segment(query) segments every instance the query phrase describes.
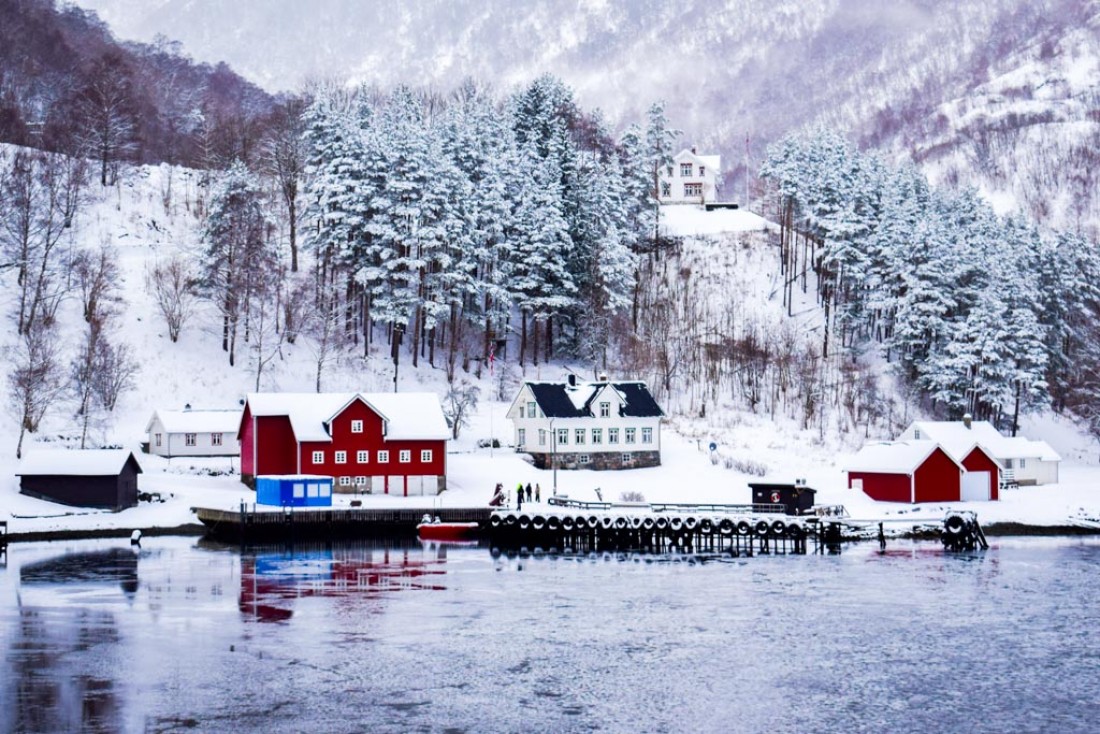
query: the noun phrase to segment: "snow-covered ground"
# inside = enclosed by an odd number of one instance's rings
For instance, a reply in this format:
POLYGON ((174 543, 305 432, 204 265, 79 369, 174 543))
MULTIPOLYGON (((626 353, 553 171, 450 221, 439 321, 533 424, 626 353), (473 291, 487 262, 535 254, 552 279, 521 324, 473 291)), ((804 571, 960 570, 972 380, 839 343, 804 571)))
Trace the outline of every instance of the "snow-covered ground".
MULTIPOLYGON (((92 445, 118 445, 133 449, 143 467, 139 490, 159 493, 167 500, 114 513, 71 508, 19 495, 15 449, 18 425, 9 411, 0 412, 0 521, 8 521, 10 533, 50 531, 172 527, 196 521, 190 507, 235 508, 255 495, 238 481, 236 459, 165 459, 139 453, 146 424, 155 408, 236 408, 245 394, 256 389, 255 363, 245 344, 240 347, 237 367, 230 367, 215 328, 216 320, 203 304, 173 345, 145 287, 145 274, 152 263, 179 253, 194 253, 198 246, 198 220, 193 213, 199 193, 195 173, 162 166, 128 170, 120 186, 94 192, 98 199, 82 216, 71 247, 110 243, 119 255, 124 303, 116 320, 117 337, 129 345, 142 368, 135 385, 108 419, 93 426, 92 445)), ((662 429, 662 467, 619 471, 558 471, 558 492, 579 499, 595 499, 597 487, 605 500, 617 501, 625 491, 641 492, 649 502, 749 503, 752 477, 726 465, 758 466, 776 481, 803 478, 818 491, 817 504, 843 504, 854 519, 940 519, 946 507, 879 504, 847 488, 842 463, 863 437, 823 435, 799 429, 789 418, 710 409, 707 419, 672 417, 662 429), (707 447, 712 441, 720 445, 713 457, 707 447)), ((449 448, 448 489, 440 498, 336 495, 337 506, 359 498, 366 507, 474 506, 487 504, 495 484, 539 483, 544 500, 553 490, 553 472, 536 469, 509 448, 477 448, 477 440, 495 436, 505 446, 513 441, 506 401, 491 399, 502 371, 510 372, 512 388, 520 377, 517 366, 498 363, 496 378, 458 375, 480 387, 482 400, 471 424, 449 448)), ((1056 415, 1027 418, 1024 435, 1049 441, 1064 458, 1060 485, 1006 491, 1003 502, 971 504, 983 522, 1006 521, 1059 526, 1079 512, 1100 517, 1100 464, 1097 445, 1056 415)), ((392 389, 392 366, 384 354, 350 356, 325 368, 323 390, 382 391, 392 389)), ((271 362, 260 377, 260 390, 313 391, 315 376, 314 357, 304 337, 271 362)), ((705 212, 696 206, 666 208, 682 231, 756 232, 768 223, 748 211, 705 212)), ((57 404, 39 433, 27 437, 25 449, 73 447, 78 438, 71 399, 57 404)), ((402 365, 400 389, 446 393, 444 370, 422 364, 418 370, 402 365)), ((64 303, 59 318, 67 350, 76 350, 84 325, 75 299, 64 303)), ((765 280, 753 287, 738 287, 743 297, 762 302, 744 306, 778 310, 765 280)), ((762 258, 740 248, 725 253, 749 279, 762 258)), ((0 313, 11 313, 11 271, 0 274, 0 313)), ((528 367, 527 379, 557 379, 565 374, 563 366, 528 367)), ((812 304, 798 304, 795 323, 812 326, 812 304)), ((12 349, 14 328, 0 329, 0 349, 12 349)), ((11 359, 0 360, 0 379, 5 383, 11 359)), ((728 276, 720 276, 712 287, 729 289, 728 276)), ((719 242, 699 246, 722 248, 719 242)))
POLYGON ((731 233, 761 231, 768 230, 777 231, 778 227, 762 217, 745 209, 719 209, 707 211, 704 206, 688 204, 662 206, 660 210, 660 227, 663 234, 672 237, 704 236, 731 233))

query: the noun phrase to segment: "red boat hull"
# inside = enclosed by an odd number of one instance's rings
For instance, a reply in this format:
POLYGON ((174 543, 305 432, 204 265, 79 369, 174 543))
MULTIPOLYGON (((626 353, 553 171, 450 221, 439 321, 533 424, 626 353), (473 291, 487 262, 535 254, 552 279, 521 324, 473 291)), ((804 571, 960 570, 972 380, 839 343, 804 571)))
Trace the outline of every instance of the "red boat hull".
POLYGON ((476 534, 479 528, 479 524, 475 522, 443 522, 439 523, 423 523, 416 526, 420 538, 428 540, 451 540, 458 541, 471 539, 476 534))

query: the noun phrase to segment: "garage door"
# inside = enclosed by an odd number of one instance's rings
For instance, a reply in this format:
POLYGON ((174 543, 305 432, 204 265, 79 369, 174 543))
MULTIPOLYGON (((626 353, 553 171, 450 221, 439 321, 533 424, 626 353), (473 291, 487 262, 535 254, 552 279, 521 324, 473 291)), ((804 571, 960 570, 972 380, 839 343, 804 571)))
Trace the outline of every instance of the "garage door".
POLYGON ((961 499, 964 501, 986 501, 990 500, 990 471, 969 471, 963 474, 962 481, 962 495, 961 499))

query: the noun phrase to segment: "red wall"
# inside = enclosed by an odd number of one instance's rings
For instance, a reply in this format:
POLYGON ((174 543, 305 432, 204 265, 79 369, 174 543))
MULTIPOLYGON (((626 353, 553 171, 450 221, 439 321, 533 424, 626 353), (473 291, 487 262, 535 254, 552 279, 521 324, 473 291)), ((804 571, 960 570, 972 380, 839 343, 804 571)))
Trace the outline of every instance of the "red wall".
MULTIPOLYGON (((446 442, 441 440, 425 441, 386 441, 382 434, 383 420, 361 401, 355 400, 333 420, 330 429, 331 441, 301 443, 301 472, 328 475, 337 478, 341 476, 441 476, 446 474, 446 442), (364 421, 363 433, 351 433, 351 423, 354 419, 364 421), (367 464, 357 464, 357 453, 360 449, 370 451, 367 464), (381 464, 376 460, 378 450, 390 451, 389 463, 381 464), (399 462, 400 450, 411 450, 411 460, 408 464, 399 462), (335 463, 336 451, 347 451, 347 461, 344 465, 335 463), (314 465, 312 455, 314 451, 324 451, 325 461, 314 465), (432 462, 421 462, 421 450, 432 450, 432 462)), ((386 488, 390 493, 404 493, 405 486, 386 488)))
POLYGON ((961 462, 968 471, 990 471, 990 498, 995 501, 999 499, 999 466, 979 447, 975 447, 967 457, 961 462))
POLYGON ((917 469, 914 476, 915 482, 915 502, 948 502, 959 501, 961 496, 961 471, 958 466, 942 449, 937 447, 917 469))
MULTIPOLYGON (((255 466, 255 475, 290 474, 299 473, 297 462, 297 443, 289 417, 285 416, 258 416, 255 421, 257 455, 255 466)), ((303 465, 301 473, 309 473, 303 465)))
POLYGON ((903 473, 897 474, 853 472, 849 474, 849 488, 853 479, 863 479, 863 492, 876 501, 904 502, 909 503, 911 499, 911 487, 909 475, 903 473))
POLYGON ((252 420, 250 408, 246 402, 242 416, 241 423, 237 435, 240 444, 241 466, 241 472, 242 478, 255 475, 254 468, 253 439, 252 420))

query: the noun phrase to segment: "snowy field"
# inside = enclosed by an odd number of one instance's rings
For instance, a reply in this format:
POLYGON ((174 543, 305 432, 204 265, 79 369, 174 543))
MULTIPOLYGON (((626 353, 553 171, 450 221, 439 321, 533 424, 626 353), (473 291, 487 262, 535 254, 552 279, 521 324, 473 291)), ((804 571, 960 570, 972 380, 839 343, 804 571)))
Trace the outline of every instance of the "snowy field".
MULTIPOLYGON (((111 244, 119 258, 123 301, 116 320, 118 337, 129 345, 141 368, 134 389, 125 394, 114 412, 92 425, 90 446, 115 445, 133 449, 143 468, 139 490, 159 493, 167 500, 114 513, 72 508, 22 496, 18 491, 16 447, 18 425, 9 410, 0 414, 0 521, 8 521, 10 533, 47 531, 171 527, 196 522, 191 506, 233 509, 255 497, 238 479, 236 459, 164 459, 139 453, 146 424, 156 408, 237 408, 247 392, 262 391, 313 391, 316 378, 314 353, 305 339, 288 346, 257 377, 256 362, 246 344, 239 347, 237 367, 230 367, 215 329, 218 320, 203 301, 175 344, 171 342, 146 290, 145 280, 150 264, 177 254, 194 254, 198 248, 197 182, 192 172, 162 166, 131 169, 117 187, 92 190, 98 199, 84 213, 69 248, 111 244)), ((725 466, 745 461, 765 468, 771 481, 803 478, 818 491, 817 504, 843 504, 854 519, 938 520, 946 507, 879 504, 847 488, 842 463, 864 440, 862 436, 831 436, 800 430, 788 419, 713 409, 706 421, 673 417, 661 428, 662 467, 619 471, 558 471, 558 492, 580 500, 595 499, 597 487, 605 500, 617 501, 624 492, 641 492, 649 502, 750 503, 748 482, 757 479, 725 466), (707 447, 713 441, 720 446, 713 457, 707 447)), ((448 490, 440 497, 335 496, 337 506, 359 498, 365 507, 481 506, 488 502, 495 484, 539 483, 544 501, 553 489, 553 472, 536 469, 506 446, 514 441, 505 401, 491 399, 497 385, 486 373, 479 382, 473 375, 458 375, 481 388, 481 405, 459 440, 452 442, 448 454, 448 490), (496 437, 505 448, 476 448, 477 440, 496 437)), ((1010 521, 1040 525, 1064 525, 1077 513, 1100 517, 1100 464, 1097 445, 1060 417, 1045 416, 1024 421, 1024 435, 1047 440, 1064 458, 1059 485, 1005 491, 1003 501, 970 505, 983 522, 1010 521)), ((377 351, 367 356, 350 356, 326 366, 321 383, 324 391, 388 391, 393 385, 392 366, 385 354, 377 351)), ((715 233, 756 231, 767 223, 748 211, 704 212, 696 206, 669 207, 669 226, 715 233)), ((80 439, 71 398, 57 403, 38 434, 28 435, 24 449, 75 447, 80 439)), ((417 371, 403 364, 398 386, 403 390, 427 390, 442 396, 447 388, 443 370, 422 364, 417 371)), ((76 351, 84 327, 76 298, 63 303, 59 319, 65 348, 76 351)), ((11 314, 14 272, 0 273, 0 313, 11 314)), ((560 379, 565 368, 544 365, 527 370, 526 379, 560 379)), ((521 377, 518 366, 498 362, 496 383, 502 370, 511 374, 510 395, 521 377)), ((763 257, 731 253, 741 270, 752 270, 763 257)), ((14 328, 0 329, 0 346, 8 355, 15 344, 14 328)), ((760 308, 779 309, 764 295, 754 295, 760 308)), ((10 360, 0 361, 0 378, 6 386, 10 360)), ((806 313, 794 322, 812 326, 808 305, 806 313)), ((768 290, 763 274, 757 289, 768 290)))

